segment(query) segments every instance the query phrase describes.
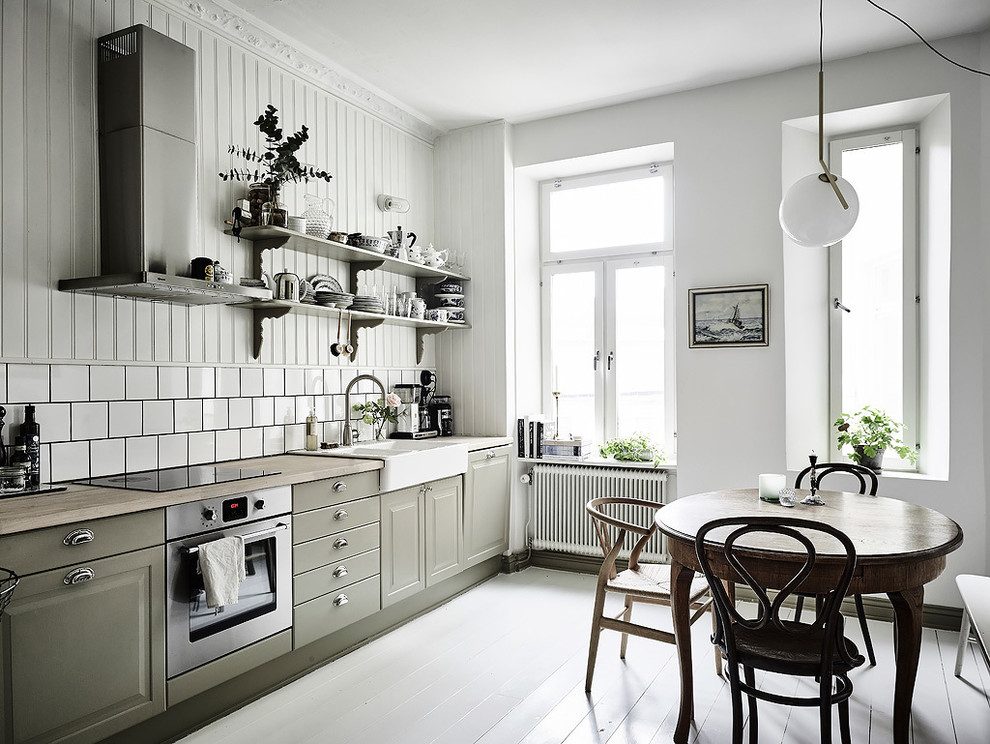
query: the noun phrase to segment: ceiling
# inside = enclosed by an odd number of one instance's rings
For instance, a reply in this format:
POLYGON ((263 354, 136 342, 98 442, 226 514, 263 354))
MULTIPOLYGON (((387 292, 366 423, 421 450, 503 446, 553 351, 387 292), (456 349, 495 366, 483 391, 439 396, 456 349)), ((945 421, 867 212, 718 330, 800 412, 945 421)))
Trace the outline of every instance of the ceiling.
MULTIPOLYGON (((818 2, 812 0, 430 0, 217 0, 237 13, 293 40, 299 48, 442 130, 501 119, 514 123, 704 86, 815 63, 818 55, 818 2)), ((864 0, 827 0, 825 4, 825 60, 915 43, 918 39, 905 27, 864 0)), ((876 0, 912 24, 928 41, 990 28, 990 1, 978 0, 876 0)), ((980 59, 958 61, 979 67, 980 59)))

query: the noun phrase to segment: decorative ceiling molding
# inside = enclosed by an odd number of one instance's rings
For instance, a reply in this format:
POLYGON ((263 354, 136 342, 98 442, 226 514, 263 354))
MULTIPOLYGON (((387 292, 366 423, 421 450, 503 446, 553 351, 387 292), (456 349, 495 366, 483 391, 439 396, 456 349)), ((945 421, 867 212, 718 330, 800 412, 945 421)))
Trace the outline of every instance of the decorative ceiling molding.
POLYGON ((345 102, 354 105, 431 144, 442 132, 424 120, 347 77, 315 53, 298 49, 292 40, 259 22, 247 19, 214 0, 153 0, 167 9, 199 22, 224 37, 310 80, 324 90, 345 102))

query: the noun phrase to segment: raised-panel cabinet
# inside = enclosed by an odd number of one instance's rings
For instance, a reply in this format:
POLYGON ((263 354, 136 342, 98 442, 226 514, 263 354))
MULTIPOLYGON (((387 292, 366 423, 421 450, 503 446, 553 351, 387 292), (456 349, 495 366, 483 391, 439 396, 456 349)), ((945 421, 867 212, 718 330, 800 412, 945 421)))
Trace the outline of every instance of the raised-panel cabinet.
POLYGON ((508 548, 509 486, 509 463, 511 446, 504 446, 470 452, 468 467, 464 477, 464 569, 502 553, 508 548))
POLYGON ((381 495, 381 576, 382 608, 387 607, 424 589, 426 585, 425 564, 425 486, 413 486, 381 495))
POLYGON ((426 585, 432 586, 457 573, 463 569, 463 532, 461 528, 463 508, 461 477, 456 477, 430 483, 425 485, 426 532, 426 585))
POLYGON ((24 576, 0 624, 0 699, 3 709, 0 739, 4 744, 57 741, 78 744, 97 741, 165 710, 164 548, 159 546, 24 576))

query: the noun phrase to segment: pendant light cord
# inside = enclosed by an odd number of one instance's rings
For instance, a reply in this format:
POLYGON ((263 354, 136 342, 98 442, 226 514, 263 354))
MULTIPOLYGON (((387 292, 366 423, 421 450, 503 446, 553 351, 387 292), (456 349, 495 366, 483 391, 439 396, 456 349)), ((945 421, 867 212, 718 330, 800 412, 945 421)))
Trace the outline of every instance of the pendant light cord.
POLYGON ((898 21, 911 31, 921 42, 939 57, 953 65, 967 71, 980 75, 990 77, 990 72, 977 69, 960 63, 950 58, 938 50, 930 43, 914 28, 906 21, 891 11, 881 6, 873 0, 866 0, 867 3, 898 21))

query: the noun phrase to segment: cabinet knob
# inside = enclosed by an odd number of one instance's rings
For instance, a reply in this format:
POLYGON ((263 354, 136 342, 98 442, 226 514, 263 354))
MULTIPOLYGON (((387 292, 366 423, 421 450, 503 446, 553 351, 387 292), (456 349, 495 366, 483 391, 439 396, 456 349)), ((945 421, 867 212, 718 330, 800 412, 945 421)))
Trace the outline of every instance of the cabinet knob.
POLYGON ((342 593, 333 600, 333 606, 339 607, 348 603, 349 601, 348 597, 342 593))
POLYGON ((497 456, 496 455, 493 451, 490 451, 486 453, 486 459, 493 459, 497 456))
POLYGON ((345 565, 340 565, 333 570, 332 575, 337 578, 340 578, 344 576, 348 575, 348 571, 345 565))
POLYGON ((340 549, 347 546, 349 544, 346 538, 342 537, 338 537, 333 543, 334 549, 340 549))
POLYGON ((347 490, 347 483, 341 481, 337 481, 339 482, 334 483, 331 489, 335 493, 339 493, 347 490))
POLYGON ((334 513, 333 518, 336 521, 342 521, 347 519, 349 515, 345 509, 340 509, 334 513))
POLYGON ((90 567, 83 567, 72 570, 64 577, 63 582, 66 585, 72 585, 87 582, 95 578, 95 573, 90 567))
POLYGON ((85 544, 93 541, 96 538, 94 532, 88 529, 74 529, 63 538, 63 544, 66 546, 73 546, 85 544))

